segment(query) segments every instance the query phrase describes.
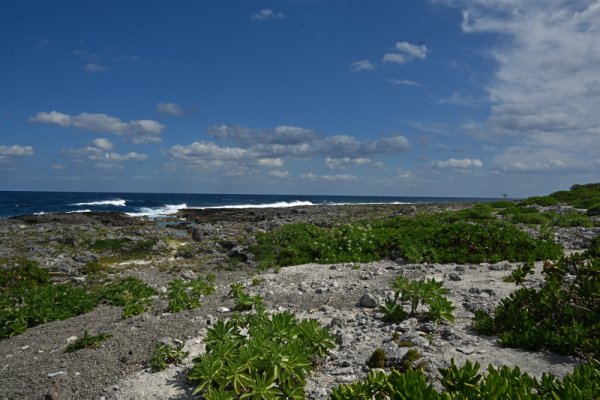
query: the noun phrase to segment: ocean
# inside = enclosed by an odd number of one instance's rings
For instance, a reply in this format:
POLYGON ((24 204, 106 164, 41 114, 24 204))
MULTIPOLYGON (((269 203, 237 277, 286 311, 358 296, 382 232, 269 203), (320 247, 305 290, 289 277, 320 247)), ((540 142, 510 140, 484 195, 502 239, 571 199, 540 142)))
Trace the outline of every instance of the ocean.
POLYGON ((0 218, 7 218, 22 215, 57 213, 73 213, 103 211, 112 211, 125 213, 131 216, 141 216, 151 218, 164 218, 175 214, 179 209, 188 208, 243 208, 308 206, 312 205, 375 204, 400 204, 421 203, 476 202, 499 200, 487 198, 419 197, 355 196, 282 195, 224 194, 186 194, 164 193, 138 193, 46 192, 16 191, 0 191, 0 218))

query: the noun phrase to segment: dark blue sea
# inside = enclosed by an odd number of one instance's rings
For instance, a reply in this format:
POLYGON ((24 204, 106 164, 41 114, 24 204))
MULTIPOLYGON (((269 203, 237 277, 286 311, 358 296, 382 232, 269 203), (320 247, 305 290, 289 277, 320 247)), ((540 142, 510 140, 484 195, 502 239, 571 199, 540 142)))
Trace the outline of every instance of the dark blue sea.
POLYGON ((132 216, 145 216, 151 218, 167 217, 184 208, 240 208, 263 207, 287 207, 316 205, 367 204, 391 204, 488 201, 498 199, 480 198, 418 197, 343 196, 285 195, 214 194, 139 193, 53 192, 0 191, 0 218, 8 218, 13 216, 55 213, 72 213, 102 211, 113 211, 125 213, 132 216))

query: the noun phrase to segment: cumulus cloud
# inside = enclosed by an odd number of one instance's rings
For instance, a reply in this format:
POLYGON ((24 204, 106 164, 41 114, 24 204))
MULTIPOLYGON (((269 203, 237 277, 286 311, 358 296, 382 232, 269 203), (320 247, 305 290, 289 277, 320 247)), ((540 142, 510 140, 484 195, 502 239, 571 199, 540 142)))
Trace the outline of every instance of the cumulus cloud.
POLYGON ((284 19, 285 19, 285 15, 281 12, 275 12, 271 9, 262 9, 261 11, 257 13, 252 15, 250 19, 253 22, 262 22, 271 20, 284 19))
POLYGON ((495 139, 509 138, 516 147, 508 149, 497 158, 501 168, 513 170, 559 170, 576 159, 593 159, 600 151, 600 114, 597 109, 600 99, 600 82, 598 78, 598 67, 600 61, 600 4, 595 0, 583 0, 575 2, 569 0, 529 1, 525 2, 513 0, 489 1, 438 0, 463 9, 462 29, 469 34, 488 33, 499 34, 500 44, 490 50, 489 54, 496 62, 497 68, 486 88, 491 102, 490 116, 485 123, 467 125, 473 135, 495 139), (578 154, 567 160, 556 157, 546 160, 529 158, 531 154, 559 155, 568 153, 578 154))
POLYGON ((110 71, 110 68, 106 66, 98 64, 99 63, 88 63, 84 66, 84 70, 87 72, 95 73, 104 72, 110 71))
POLYGON ((183 111, 181 107, 177 104, 172 102, 159 102, 156 106, 156 112, 167 115, 174 116, 182 116, 184 112, 183 111))
MULTIPOLYGON (((144 161, 149 157, 145 154, 135 152, 119 153, 112 151, 114 145, 107 139, 103 138, 99 138, 94 140, 90 146, 76 149, 68 149, 64 151, 64 155, 75 160, 80 161, 86 160, 95 162, 96 167, 104 169, 108 169, 107 166, 117 163, 133 161, 144 161)), ((110 169, 115 169, 111 167, 110 169)))
POLYGON ((317 136, 313 130, 287 125, 278 126, 270 130, 264 130, 251 129, 243 126, 222 124, 223 125, 215 125, 210 127, 208 133, 217 139, 228 142, 231 142, 238 145, 247 146, 259 143, 264 144, 269 144, 292 145, 314 140, 317 136))
POLYGON ((207 132, 218 141, 228 143, 223 145, 208 141, 199 141, 186 145, 176 145, 164 151, 173 161, 186 167, 206 169, 211 168, 232 168, 237 169, 244 167, 248 171, 256 167, 281 168, 287 160, 309 160, 322 157, 330 168, 342 168, 346 166, 367 164, 372 167, 382 168, 383 164, 370 158, 374 156, 404 153, 410 149, 410 144, 404 136, 398 135, 372 140, 360 140, 348 135, 321 136, 312 130, 295 126, 283 125, 270 129, 255 129, 234 125, 215 125, 207 132))
POLYGON ((457 159, 451 158, 442 162, 441 160, 431 162, 429 165, 431 168, 438 169, 459 169, 482 168, 484 163, 478 159, 457 159))
POLYGON ((395 53, 388 53, 384 54, 383 58, 383 62, 390 63, 394 63, 403 64, 411 61, 415 59, 425 59, 429 51, 425 45, 417 45, 406 42, 397 42, 395 45, 395 53))
POLYGON ((112 150, 113 146, 112 142, 109 140, 105 138, 98 138, 93 141, 94 148, 95 147, 99 149, 109 151, 107 150, 112 150))
POLYGON ((358 60, 351 63, 351 70, 352 72, 356 72, 375 69, 375 64, 374 64, 370 61, 368 59, 364 59, 362 60, 358 60))
POLYGON ((133 120, 125 122, 115 117, 104 114, 88 113, 86 112, 73 116, 55 111, 48 112, 39 112, 29 120, 33 122, 58 125, 64 127, 72 127, 95 132, 102 132, 115 134, 121 136, 125 139, 134 143, 156 143, 161 141, 160 135, 165 126, 154 120, 133 120))
POLYGON ((326 166, 331 169, 344 168, 348 166, 357 165, 366 165, 371 163, 371 160, 368 158, 352 158, 346 157, 338 158, 326 157, 325 162, 326 166))
POLYGON ((28 145, 27 146, 15 145, 8 146, 4 145, 0 145, 0 157, 21 156, 33 156, 34 154, 33 147, 28 145))

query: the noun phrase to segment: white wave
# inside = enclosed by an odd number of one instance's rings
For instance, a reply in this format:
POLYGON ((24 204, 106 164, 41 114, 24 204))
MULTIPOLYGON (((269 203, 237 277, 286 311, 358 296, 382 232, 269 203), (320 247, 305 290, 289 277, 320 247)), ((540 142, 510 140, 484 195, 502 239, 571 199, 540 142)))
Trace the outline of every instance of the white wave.
POLYGON ((116 199, 112 200, 106 200, 90 202, 74 203, 69 205, 76 206, 99 206, 104 205, 121 206, 125 206, 126 204, 126 200, 120 199, 116 199))
POLYGON ((335 202, 331 202, 333 203, 325 203, 325 205, 331 205, 335 206, 344 205, 405 205, 412 204, 414 203, 406 202, 366 202, 362 203, 348 202, 344 203, 340 202, 341 203, 335 202))
POLYGON ((88 209, 83 209, 81 210, 68 211, 65 213, 69 214, 72 213, 85 213, 92 212, 92 210, 88 209))
POLYGON ((234 209, 257 208, 283 208, 288 207, 309 206, 316 205, 309 201, 294 201, 292 202, 280 202, 261 204, 254 204, 232 205, 217 206, 207 207, 193 207, 199 209, 234 209))
POLYGON ((46 215, 47 213, 48 212, 40 211, 42 212, 37 212, 32 215, 46 215))
POLYGON ((127 212, 126 214, 130 216, 139 217, 158 218, 166 216, 175 214, 178 210, 188 208, 186 203, 171 205, 173 204, 167 204, 163 206, 154 208, 142 207, 136 212, 127 212))

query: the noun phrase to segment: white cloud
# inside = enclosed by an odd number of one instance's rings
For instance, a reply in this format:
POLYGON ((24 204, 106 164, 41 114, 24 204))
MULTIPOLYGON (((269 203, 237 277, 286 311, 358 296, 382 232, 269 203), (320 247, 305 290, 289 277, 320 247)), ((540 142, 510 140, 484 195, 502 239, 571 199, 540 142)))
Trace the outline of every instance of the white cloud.
POLYGON ((540 148, 536 149, 525 146, 511 146, 495 156, 495 160, 502 170, 508 171, 529 172, 555 172, 559 170, 585 168, 587 164, 592 164, 592 161, 586 159, 580 160, 568 153, 552 149, 545 148, 540 148))
POLYGON ((107 151, 112 150, 113 146, 112 142, 111 141, 105 138, 98 138, 93 141, 93 144, 96 148, 107 151))
POLYGON ((354 181, 359 179, 356 176, 347 174, 327 175, 316 175, 311 172, 301 175, 301 178, 305 180, 316 181, 354 181))
POLYGON ((35 117, 30 118, 30 122, 53 124, 65 127, 71 126, 76 128, 98 132, 112 133, 120 136, 134 143, 153 143, 160 142, 161 138, 160 135, 165 126, 154 120, 135 120, 124 122, 118 118, 103 114, 87 113, 87 112, 74 116, 54 111, 49 112, 38 112, 35 117))
POLYGON ((375 69, 375 64, 374 64, 370 61, 368 59, 365 59, 361 60, 355 61, 351 63, 351 70, 352 72, 356 72, 375 69))
POLYGON ((370 164, 371 160, 368 158, 350 158, 348 157, 336 158, 326 157, 325 162, 326 166, 331 169, 342 168, 353 165, 363 165, 370 164))
POLYGON ((171 102, 159 102, 156 106, 156 112, 172 116, 179 116, 183 115, 183 111, 179 105, 175 103, 171 102))
POLYGON ((220 141, 233 143, 233 146, 221 145, 212 142, 200 141, 185 145, 176 145, 164 151, 174 163, 186 167, 206 169, 211 168, 244 168, 247 172, 258 167, 280 168, 290 159, 298 161, 323 157, 331 168, 338 167, 342 168, 347 165, 359 165, 367 163, 372 167, 383 168, 383 163, 371 160, 370 156, 396 154, 408 151, 411 145, 404 136, 398 135, 372 140, 361 141, 347 135, 340 135, 321 137, 312 130, 294 126, 283 125, 270 129, 255 129, 232 125, 219 125, 209 128, 209 134, 220 141))
POLYGON ((275 12, 271 9, 262 9, 261 11, 251 16, 250 20, 254 22, 255 21, 262 22, 272 20, 281 19, 285 19, 285 15, 281 12, 275 12))
POLYGON ((483 168, 483 162, 478 159, 457 159, 451 158, 444 161, 439 161, 441 160, 431 162, 429 165, 431 168, 440 169, 460 169, 479 168, 483 168))
POLYGON ((79 161, 86 159, 90 161, 96 161, 96 166, 100 168, 107 169, 100 166, 99 163, 105 166, 114 163, 133 161, 144 161, 149 157, 145 154, 134 152, 129 152, 124 154, 111 151, 113 148, 113 144, 108 139, 100 138, 94 140, 91 146, 77 149, 68 149, 64 151, 64 155, 79 161))
POLYGON ((4 145, 0 145, 0 156, 4 157, 15 156, 33 156, 34 154, 33 147, 28 145, 27 146, 15 145, 8 146, 4 145))
POLYGON ((285 164, 281 158, 262 158, 257 160, 258 161, 258 165, 262 166, 273 167, 281 167, 285 164))
POLYGON ((95 73, 104 72, 110 71, 110 68, 106 66, 101 65, 97 63, 88 63, 84 66, 84 70, 87 72, 95 73))
POLYGON ((523 171, 566 170, 575 164, 589 172, 594 170, 579 160, 590 160, 600 153, 600 114, 597 106, 600 102, 600 80, 598 70, 600 62, 600 3, 596 0, 536 0, 528 1, 506 0, 502 1, 480 0, 475 1, 439 0, 445 3, 463 8, 463 30, 470 34, 487 33, 499 34, 499 43, 488 52, 498 66, 486 88, 491 102, 490 116, 485 123, 471 123, 467 127, 472 134, 496 140, 509 139, 513 146, 500 153, 496 160, 502 169, 523 171), (543 155, 552 157, 544 160, 543 155))
POLYGON ((287 171, 282 171, 277 170, 269 172, 269 176, 280 179, 288 178, 290 175, 291 174, 287 171))
POLYGON ((402 64, 406 63, 415 59, 425 59, 428 53, 428 48, 424 45, 417 45, 406 42, 397 42, 395 45, 395 53, 388 53, 384 54, 383 58, 383 62, 390 63, 395 63, 402 64))
POLYGON ((211 126, 208 134, 220 140, 227 141, 243 146, 247 146, 259 143, 264 144, 271 144, 290 145, 299 144, 316 139, 317 137, 316 133, 312 130, 299 127, 284 125, 278 126, 271 130, 257 130, 235 125, 229 125, 224 124, 211 126))
POLYGON ((420 84, 414 81, 406 79, 396 79, 390 78, 392 79, 387 79, 387 83, 388 82, 394 85, 414 86, 420 86, 420 84))

